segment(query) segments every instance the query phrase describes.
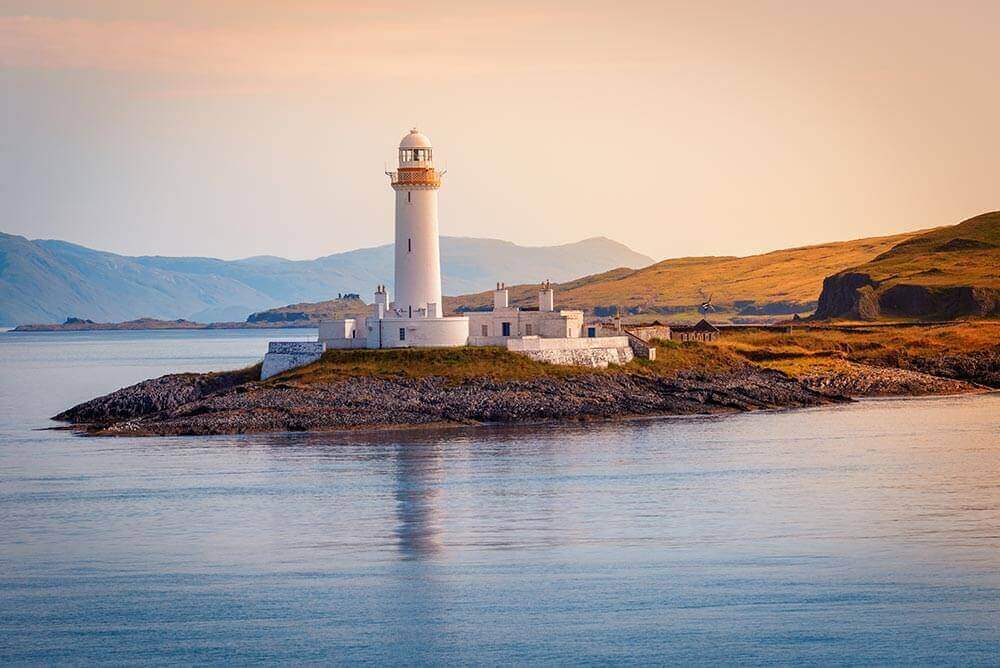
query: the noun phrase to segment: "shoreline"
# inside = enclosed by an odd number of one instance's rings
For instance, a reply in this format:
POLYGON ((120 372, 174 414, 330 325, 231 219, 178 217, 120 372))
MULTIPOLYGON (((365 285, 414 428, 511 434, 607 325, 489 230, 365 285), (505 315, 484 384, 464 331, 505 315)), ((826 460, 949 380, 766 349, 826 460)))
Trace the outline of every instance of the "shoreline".
POLYGON ((937 339, 871 337, 846 341, 825 334, 741 333, 710 343, 659 342, 656 361, 639 359, 606 369, 548 364, 497 347, 407 348, 380 350, 327 350, 318 361, 260 381, 261 364, 235 371, 171 374, 143 381, 71 407, 52 418, 68 425, 57 427, 88 435, 140 435, 145 436, 354 431, 493 424, 545 424, 730 413, 827 405, 859 399, 966 395, 1000 389, 1000 348, 993 344, 991 331, 969 327, 934 331, 937 339))
MULTIPOLYGON (((259 367, 214 374, 175 374, 145 381, 80 404, 54 417, 70 429, 86 435, 200 435, 294 431, 325 432, 497 424, 558 423, 723 413, 811 406, 848 401, 845 397, 824 395, 779 372, 745 365, 715 373, 684 372, 669 376, 658 375, 638 365, 601 371, 591 369, 555 367, 523 358, 515 360, 541 373, 514 378, 475 374, 461 379, 432 374, 415 377, 355 374, 320 379, 296 377, 294 371, 259 382, 259 367)), ((510 353, 498 350, 485 353, 506 358, 510 353)))
MULTIPOLYGON (((977 387, 967 391, 936 394, 909 394, 847 397, 843 400, 808 406, 794 406, 763 408, 743 411, 736 409, 720 409, 698 413, 667 413, 625 414, 618 416, 589 416, 543 419, 515 422, 492 421, 488 422, 441 422, 344 427, 303 431, 298 430, 195 434, 207 437, 285 435, 291 434, 336 435, 366 434, 389 435, 396 433, 415 433, 467 429, 471 430, 508 429, 631 422, 673 420, 699 420, 729 417, 746 414, 762 414, 817 410, 860 403, 893 402, 903 401, 945 399, 993 394, 1000 394, 998 389, 977 387)), ((37 431, 67 431, 83 437, 106 438, 126 437, 189 438, 192 434, 176 433, 168 434, 138 431, 113 433, 102 430, 89 430, 100 425, 89 423, 65 423, 57 426, 39 427, 37 431)))
POLYGON ((825 394, 783 374, 754 368, 700 379, 684 373, 672 378, 639 377, 623 372, 505 383, 483 378, 450 385, 441 377, 410 380, 355 377, 310 387, 279 380, 273 383, 251 380, 240 383, 223 380, 189 396, 155 398, 162 383, 191 385, 228 376, 224 374, 183 374, 152 379, 87 402, 54 417, 65 425, 47 427, 87 436, 180 436, 292 432, 335 433, 382 432, 468 427, 527 425, 550 425, 690 417, 708 418, 746 412, 779 411, 826 406, 863 400, 893 400, 934 396, 960 396, 994 391, 967 383, 945 385, 946 390, 872 395, 825 394), (428 392, 432 399, 413 408, 413 388, 428 392), (336 401, 367 390, 368 395, 359 401, 336 401), (445 405, 436 413, 429 412, 428 404, 445 405), (583 383, 592 387, 567 397, 583 383), (616 394, 623 388, 633 388, 633 395, 616 394), (501 411, 511 411, 507 417, 497 418, 501 411))

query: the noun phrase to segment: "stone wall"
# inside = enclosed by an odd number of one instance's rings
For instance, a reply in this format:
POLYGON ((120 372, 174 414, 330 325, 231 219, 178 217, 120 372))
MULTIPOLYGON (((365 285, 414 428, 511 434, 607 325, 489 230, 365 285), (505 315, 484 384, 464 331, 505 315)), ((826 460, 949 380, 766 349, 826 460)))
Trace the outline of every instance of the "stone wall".
POLYGON ((633 334, 627 330, 625 330, 628 339, 629 345, 635 356, 643 359, 647 359, 652 361, 656 359, 656 347, 650 345, 648 340, 644 340, 633 334))
POLYGON ((657 325, 649 325, 627 326, 624 329, 630 334, 643 341, 648 342, 654 339, 659 339, 665 341, 670 340, 671 336, 671 330, 669 326, 656 324, 657 325))
POLYGON ((577 365, 604 368, 611 364, 623 365, 631 361, 634 357, 632 350, 627 346, 623 348, 598 348, 584 349, 519 351, 518 353, 539 361, 562 365, 577 365))
POLYGON ((274 341, 269 343, 268 352, 264 358, 261 370, 261 381, 291 369, 313 363, 321 357, 327 346, 321 342, 298 342, 274 341))
POLYGON ((610 337, 556 339, 533 337, 526 337, 508 340, 507 345, 508 350, 537 360, 555 364, 578 365, 604 368, 611 364, 625 364, 633 360, 634 355, 626 336, 610 337))

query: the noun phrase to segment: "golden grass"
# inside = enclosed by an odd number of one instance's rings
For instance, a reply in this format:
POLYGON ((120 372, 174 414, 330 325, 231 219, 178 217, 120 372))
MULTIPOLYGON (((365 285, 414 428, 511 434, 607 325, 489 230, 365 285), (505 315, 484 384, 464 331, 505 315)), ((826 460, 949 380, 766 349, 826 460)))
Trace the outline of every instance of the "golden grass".
POLYGON ((899 326, 863 326, 832 328, 796 327, 791 334, 769 331, 727 331, 713 346, 730 352, 762 366, 777 369, 794 376, 800 376, 819 371, 833 371, 845 361, 891 367, 904 366, 907 359, 929 358, 947 354, 979 351, 1000 346, 1000 322, 993 320, 979 320, 937 325, 899 326))
POLYGON ((1000 212, 991 212, 974 217, 956 225, 937 229, 908 240, 857 269, 881 281, 939 287, 962 285, 973 285, 981 287, 1000 287, 1000 272, 997 268, 1000 263, 1000 212), (951 243, 982 244, 982 248, 965 248, 961 250, 946 250, 951 243))
MULTIPOLYGON (((779 301, 808 302, 818 299, 824 277, 867 262, 901 242, 913 238, 923 232, 910 233, 775 251, 770 253, 746 257, 707 257, 671 259, 634 271, 620 269, 558 285, 556 291, 559 307, 589 309, 596 305, 649 308, 653 307, 697 305, 711 295, 715 304, 725 308, 735 300, 755 300, 759 303, 779 301)), ((469 307, 486 306, 492 302, 491 292, 445 298, 446 308, 452 310, 461 305, 469 307)), ((520 285, 510 288, 512 302, 519 305, 535 305, 537 285, 520 285)))
POLYGON ((311 384, 336 381, 351 377, 405 378, 416 379, 432 377, 458 382, 474 379, 489 379, 499 381, 528 380, 546 377, 566 378, 601 373, 625 373, 669 377, 687 371, 712 374, 729 372, 750 364, 782 371, 796 377, 845 369, 849 362, 893 367, 906 366, 905 359, 981 350, 1000 346, 1000 321, 971 321, 959 323, 906 327, 864 326, 832 328, 800 327, 789 333, 754 330, 726 331, 718 341, 710 343, 653 340, 657 350, 655 361, 638 359, 627 365, 603 369, 548 364, 496 347, 424 348, 377 350, 330 350, 316 363, 281 374, 266 382, 311 384))

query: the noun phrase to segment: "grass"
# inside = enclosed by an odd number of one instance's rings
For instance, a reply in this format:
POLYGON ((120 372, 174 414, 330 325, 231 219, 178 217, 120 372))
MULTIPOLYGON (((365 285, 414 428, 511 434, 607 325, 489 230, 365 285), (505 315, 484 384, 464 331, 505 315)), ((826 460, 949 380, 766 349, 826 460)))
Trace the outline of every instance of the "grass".
POLYGON ((485 378, 499 381, 526 380, 547 377, 568 378, 599 373, 634 373, 643 375, 672 376, 682 371, 725 372, 746 364, 745 360, 730 351, 690 342, 681 344, 668 341, 658 343, 656 361, 636 360, 629 364, 599 369, 589 367, 548 364, 496 347, 426 348, 375 350, 330 350, 316 363, 275 376, 274 381, 308 384, 330 382, 350 377, 409 378, 414 379, 434 377, 453 382, 485 378))
POLYGON ((767 331, 742 331, 728 332, 711 346, 739 356, 751 362, 796 376, 836 370, 845 367, 844 361, 888 367, 905 367, 907 359, 931 358, 947 354, 979 351, 1000 346, 1000 322, 993 320, 979 320, 966 322, 906 327, 863 326, 834 328, 796 328, 790 333, 767 331))
POLYGON ((625 373, 670 377, 687 370, 712 374, 729 372, 750 364, 778 370, 795 377, 846 370, 850 362, 888 367, 907 367, 906 359, 982 350, 1000 346, 1000 321, 970 321, 966 322, 912 327, 865 326, 830 328, 800 327, 789 333, 755 330, 728 331, 716 342, 708 343, 653 340, 657 350, 655 361, 638 359, 627 365, 603 369, 548 364, 496 347, 424 348, 377 350, 328 350, 317 363, 275 376, 270 382, 309 384, 331 382, 357 376, 416 379, 434 377, 456 383, 473 379, 490 379, 498 381, 528 380, 546 377, 569 378, 602 373, 625 373))
POLYGON ((960 285, 973 285, 983 287, 1000 287, 1000 273, 996 270, 1000 259, 1000 212, 990 212, 967 220, 957 225, 930 231, 900 244, 857 269, 889 284, 901 283, 921 285, 933 288, 960 285), (981 248, 949 249, 949 243, 980 244, 981 248))
POLYGON ((359 376, 390 378, 414 378, 437 377, 456 382, 476 378, 488 378, 498 380, 523 380, 555 376, 564 377, 593 373, 598 370, 584 367, 559 366, 533 360, 498 347, 463 347, 459 348, 417 348, 374 350, 328 350, 318 362, 274 377, 284 382, 319 383, 359 376))

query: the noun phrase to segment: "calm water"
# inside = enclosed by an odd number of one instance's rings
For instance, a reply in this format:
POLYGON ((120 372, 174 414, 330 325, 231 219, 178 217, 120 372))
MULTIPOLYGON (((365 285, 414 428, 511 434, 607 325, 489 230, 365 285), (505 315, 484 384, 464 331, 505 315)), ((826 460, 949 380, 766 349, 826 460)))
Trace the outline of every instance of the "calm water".
MULTIPOLYGON (((0 334, 0 661, 20 663, 226 662, 625 663, 1000 664, 1000 396, 869 402, 818 410, 546 428, 461 430, 370 436, 284 435, 216 438, 90 439, 36 429, 47 425, 46 417, 80 400, 168 371, 230 368, 259 359, 274 332, 0 334)), ((309 338, 311 331, 285 332, 281 338, 309 338)))

